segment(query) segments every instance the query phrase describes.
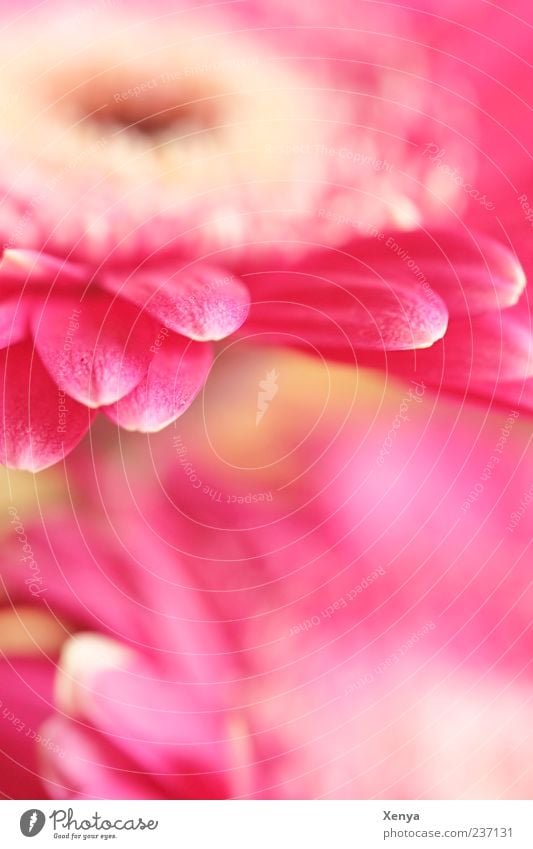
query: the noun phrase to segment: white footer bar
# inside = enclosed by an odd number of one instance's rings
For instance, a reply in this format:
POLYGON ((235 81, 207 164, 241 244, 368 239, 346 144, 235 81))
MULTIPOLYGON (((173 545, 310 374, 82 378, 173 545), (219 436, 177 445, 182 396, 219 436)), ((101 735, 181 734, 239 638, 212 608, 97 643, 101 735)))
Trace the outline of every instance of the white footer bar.
POLYGON ((370 849, 381 847, 472 849, 490 847, 497 849, 533 849, 533 802, 493 801, 230 801, 226 802, 186 801, 5 801, 0 803, 0 845, 8 847, 28 846, 39 847, 73 845, 111 846, 184 847, 191 849, 325 849, 370 849))

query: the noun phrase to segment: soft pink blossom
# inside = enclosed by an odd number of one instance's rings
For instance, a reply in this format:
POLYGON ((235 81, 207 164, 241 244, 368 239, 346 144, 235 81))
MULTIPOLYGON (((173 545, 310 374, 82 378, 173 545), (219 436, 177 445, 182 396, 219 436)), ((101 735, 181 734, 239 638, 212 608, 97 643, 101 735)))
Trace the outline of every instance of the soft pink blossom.
MULTIPOLYGON (((148 486, 142 465, 152 456, 130 458, 138 478, 124 473, 123 460, 100 458, 94 471, 86 464, 71 468, 71 488, 80 490, 76 524, 59 517, 30 528, 34 555, 47 579, 47 603, 72 629, 56 674, 55 706, 42 731, 58 750, 44 752, 42 771, 48 793, 62 797, 158 797, 346 798, 530 798, 531 788, 528 707, 531 697, 530 577, 528 569, 527 432, 514 410, 504 415, 462 414, 448 401, 437 410, 421 386, 409 400, 408 418, 388 441, 403 395, 380 412, 371 430, 353 414, 341 430, 323 430, 290 455, 278 484, 259 473, 227 475, 222 465, 190 455, 199 476, 220 499, 187 483, 177 460, 170 462, 165 436, 166 477, 148 486), (251 491, 274 496, 240 503, 224 496, 251 491), (183 747, 183 735, 189 735, 189 757, 183 747)), ((27 603, 28 597, 14 539, 6 548, 5 584, 11 605, 27 603)))
MULTIPOLYGON (((212 357, 209 341, 224 339, 242 326, 252 299, 251 317, 241 332, 260 343, 298 345, 314 355, 410 371, 414 359, 403 352, 429 348, 417 361, 417 375, 455 390, 471 383, 483 394, 495 380, 510 386, 529 375, 529 333, 524 329, 514 338, 511 306, 518 301, 524 282, 520 265, 506 248, 461 229, 403 231, 436 219, 457 202, 458 188, 448 181, 436 188, 432 161, 413 156, 408 137, 422 138, 421 112, 441 140, 434 93, 416 81, 425 61, 423 50, 395 55, 400 70, 354 74, 362 93, 344 90, 324 62, 312 72, 284 56, 284 41, 223 34, 223 20, 202 10, 189 15, 137 17, 49 8, 45 18, 8 25, 1 82, 11 94, 0 127, 5 143, 1 232, 5 246, 0 274, 4 294, 0 306, 2 393, 0 456, 6 465, 37 471, 61 460, 83 437, 98 409, 127 429, 154 432, 184 412, 204 384, 212 357), (450 318, 446 368, 442 364, 443 341, 450 318)), ((360 47, 370 64, 371 50, 362 38, 360 47)), ((250 21, 257 24, 257 6, 249 7, 250 21)), ((339 34, 339 51, 347 47, 339 34)))

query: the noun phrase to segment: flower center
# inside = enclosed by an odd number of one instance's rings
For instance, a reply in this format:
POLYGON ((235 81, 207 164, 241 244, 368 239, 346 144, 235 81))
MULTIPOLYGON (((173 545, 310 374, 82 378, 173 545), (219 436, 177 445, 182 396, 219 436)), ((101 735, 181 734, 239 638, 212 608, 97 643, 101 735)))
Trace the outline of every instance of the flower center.
POLYGON ((216 88, 212 80, 173 79, 173 75, 165 72, 139 77, 138 69, 126 68, 92 72, 90 68, 85 67, 73 72, 78 79, 73 81, 71 76, 67 87, 64 72, 55 80, 50 80, 48 95, 50 102, 67 113, 73 124, 79 121, 84 128, 91 126, 101 133, 112 134, 125 130, 144 137, 146 141, 157 141, 164 137, 176 137, 185 132, 211 130, 217 124, 216 88))

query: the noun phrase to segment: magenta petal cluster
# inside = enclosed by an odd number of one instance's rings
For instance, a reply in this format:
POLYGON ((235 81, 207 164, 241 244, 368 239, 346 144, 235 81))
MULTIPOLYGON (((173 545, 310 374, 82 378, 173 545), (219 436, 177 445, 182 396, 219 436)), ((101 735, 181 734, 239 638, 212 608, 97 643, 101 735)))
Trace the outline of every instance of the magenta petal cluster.
POLYGON ((221 340, 238 330, 255 343, 297 346, 314 355, 341 361, 401 370, 404 357, 416 355, 418 377, 456 389, 472 378, 482 386, 496 374, 504 381, 519 381, 530 369, 529 333, 504 333, 504 343, 496 344, 525 286, 523 271, 511 252, 491 239, 459 232, 383 231, 373 237, 354 239, 340 248, 309 246, 302 254, 273 255, 272 264, 250 262, 214 266, 203 262, 149 261, 128 270, 115 267, 95 269, 30 251, 6 250, 0 272, 4 295, 0 303, 3 387, 0 432, 1 459, 6 465, 37 471, 59 461, 82 439, 98 409, 125 429, 152 433, 166 426, 186 410, 203 385, 211 363, 210 341, 221 340), (443 336, 452 346, 444 370, 438 371, 443 336))
POLYGON ((211 341, 220 339, 236 330, 247 317, 249 297, 246 287, 227 272, 205 264, 172 272, 158 267, 135 274, 96 272, 85 267, 29 251, 7 250, 0 268, 0 281, 3 293, 0 305, 2 395, 0 433, 0 456, 5 465, 36 471, 56 463, 72 450, 85 434, 98 410, 126 429, 148 432, 157 431, 173 421, 188 407, 204 383, 212 361, 211 341))

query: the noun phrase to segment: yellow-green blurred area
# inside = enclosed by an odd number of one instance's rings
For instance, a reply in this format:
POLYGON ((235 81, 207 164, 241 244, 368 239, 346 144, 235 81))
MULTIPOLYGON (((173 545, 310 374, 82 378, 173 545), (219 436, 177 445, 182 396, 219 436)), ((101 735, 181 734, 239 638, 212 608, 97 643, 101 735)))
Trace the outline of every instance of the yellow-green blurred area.
MULTIPOLYGON (((280 349, 233 348, 218 356, 205 389, 178 422, 159 435, 128 434, 122 430, 117 444, 117 428, 101 415, 77 452, 116 450, 135 455, 146 441, 169 440, 177 430, 199 452, 210 458, 217 455, 229 465, 251 469, 261 467, 261 474, 275 473, 280 461, 278 446, 285 442, 288 429, 301 441, 323 422, 343 421, 357 409, 358 416, 369 416, 383 401, 384 382, 371 373, 325 363, 280 349), (259 424, 256 423, 259 383, 273 370, 277 371, 276 392, 259 424)), ((36 475, 1 468, 2 482, 2 498, 0 514, 0 528, 3 533, 9 525, 8 506, 15 503, 26 521, 57 510, 71 499, 63 465, 58 465, 36 475)), ((394 404, 394 392, 386 402, 394 404)))
MULTIPOLYGON (((296 461, 294 448, 314 435, 319 439, 321 428, 337 429, 348 426, 351 416, 370 420, 383 405, 393 408, 402 389, 389 385, 379 376, 350 367, 337 366, 281 349, 260 349, 235 345, 219 354, 204 390, 178 422, 159 434, 150 436, 120 431, 102 415, 97 419, 90 433, 67 462, 76 462, 76 456, 98 454, 116 464, 119 475, 123 461, 129 475, 134 473, 138 457, 141 477, 151 473, 145 461, 153 446, 164 445, 170 469, 177 462, 172 442, 177 432, 186 444, 194 463, 217 463, 224 469, 241 471, 253 487, 253 480, 259 475, 262 486, 284 482, 296 461), (261 381, 274 372, 276 390, 258 424, 258 399, 261 381)), ((68 520, 73 522, 72 501, 77 502, 76 510, 83 509, 85 493, 72 491, 75 484, 62 463, 36 475, 0 468, 2 487, 0 515, 0 533, 6 534, 10 527, 9 507, 14 504, 25 531, 31 533, 32 522, 45 524, 63 511, 68 520)), ((0 616, 0 648, 11 655, 55 650, 68 635, 68 631, 48 611, 28 606, 12 609, 8 604, 0 616)), ((85 509, 99 509, 89 502, 96 495, 92 491, 85 509)), ((155 475, 145 485, 157 487, 155 475)))
MULTIPOLYGON (((380 428, 385 434, 405 395, 407 385, 384 374, 346 365, 338 365, 284 349, 251 347, 241 343, 235 343, 219 352, 205 387, 188 411, 175 423, 158 434, 147 435, 120 431, 102 415, 97 418, 90 433, 67 462, 73 461, 84 452, 108 457, 119 464, 118 455, 129 466, 159 445, 164 445, 169 457, 169 465, 176 461, 171 442, 179 434, 196 460, 217 463, 224 468, 250 475, 259 474, 263 482, 286 477, 296 456, 296 449, 312 439, 318 443, 327 434, 349 439, 351 429, 356 440, 359 433, 380 428), (259 397, 264 380, 271 384, 262 416, 258 422, 259 397)), ((8 506, 14 503, 26 522, 59 513, 73 499, 72 482, 62 463, 36 475, 1 468, 2 486, 0 517, 0 533, 5 533, 9 525, 8 506)), ((442 420, 444 432, 453 433, 456 426, 471 428, 472 440, 478 439, 487 426, 494 433, 503 425, 509 411, 480 406, 428 389, 423 404, 412 404, 409 409, 409 422, 442 420)), ((513 429, 513 441, 527 443, 532 431, 526 417, 520 417, 513 429)), ((398 439, 394 451, 402 452, 402 440, 398 439)))
MULTIPOLYGON (((382 403, 394 404, 394 390, 384 402, 384 381, 372 374, 347 367, 336 366, 281 349, 262 349, 234 346, 218 356, 204 390, 178 422, 161 433, 149 436, 121 431, 103 416, 98 417, 91 431, 67 462, 76 462, 76 457, 86 454, 90 463, 92 454, 109 459, 120 471, 122 462, 128 466, 128 474, 134 473, 137 458, 143 457, 141 475, 147 475, 146 459, 153 445, 164 444, 170 469, 177 462, 171 443, 177 431, 183 439, 196 462, 220 463, 223 468, 243 470, 251 479, 260 474, 262 483, 277 482, 286 478, 293 456, 292 448, 305 440, 327 423, 332 427, 348 422, 350 416, 371 417, 382 403), (277 373, 275 394, 257 425, 257 408, 261 381, 272 371, 277 373)), ((10 528, 11 518, 7 508, 14 504, 25 531, 31 533, 31 522, 44 524, 64 511, 68 521, 73 521, 72 502, 81 510, 87 493, 72 491, 76 486, 63 463, 37 474, 0 468, 2 479, 0 514, 0 534, 5 535, 10 528)), ((31 653, 39 646, 45 651, 52 650, 68 635, 61 624, 45 611, 25 606, 11 610, 8 606, 0 616, 0 648, 10 654, 31 653)), ((145 485, 158 487, 154 475, 145 485)), ((86 501, 87 510, 96 507, 86 501)))

